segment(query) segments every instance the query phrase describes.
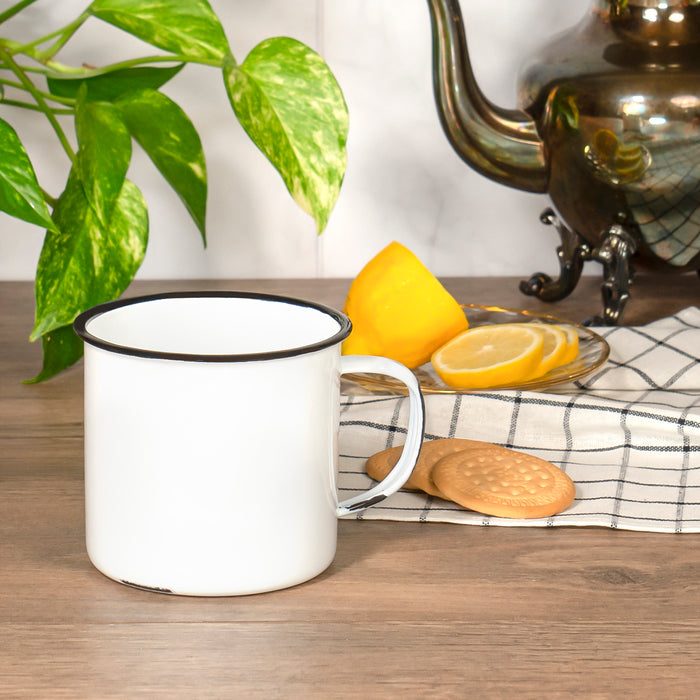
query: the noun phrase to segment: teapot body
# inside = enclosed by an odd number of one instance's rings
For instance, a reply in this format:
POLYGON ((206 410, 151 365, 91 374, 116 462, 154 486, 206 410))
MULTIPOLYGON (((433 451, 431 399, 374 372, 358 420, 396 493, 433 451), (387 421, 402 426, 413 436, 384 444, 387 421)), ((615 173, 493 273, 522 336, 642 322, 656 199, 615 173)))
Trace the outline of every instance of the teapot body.
POLYGON ((666 271, 696 270, 700 268, 700 2, 696 0, 596 0, 588 15, 577 25, 555 38, 527 63, 520 77, 518 97, 522 110, 531 116, 544 146, 547 192, 562 218, 575 233, 592 246, 598 246, 612 223, 621 224, 634 240, 634 264, 666 271))

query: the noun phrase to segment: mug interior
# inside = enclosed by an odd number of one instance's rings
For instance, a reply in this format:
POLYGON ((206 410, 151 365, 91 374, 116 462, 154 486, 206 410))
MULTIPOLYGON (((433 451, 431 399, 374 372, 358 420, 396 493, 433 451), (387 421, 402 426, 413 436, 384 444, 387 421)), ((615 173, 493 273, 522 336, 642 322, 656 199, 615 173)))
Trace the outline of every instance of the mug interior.
POLYGON ((130 354, 163 357, 183 357, 205 359, 248 359, 258 357, 286 356, 308 352, 339 343, 349 334, 350 324, 344 314, 324 306, 285 297, 230 292, 232 293, 169 294, 121 300, 96 307, 80 315, 75 322, 76 333, 90 344, 110 350, 130 354))

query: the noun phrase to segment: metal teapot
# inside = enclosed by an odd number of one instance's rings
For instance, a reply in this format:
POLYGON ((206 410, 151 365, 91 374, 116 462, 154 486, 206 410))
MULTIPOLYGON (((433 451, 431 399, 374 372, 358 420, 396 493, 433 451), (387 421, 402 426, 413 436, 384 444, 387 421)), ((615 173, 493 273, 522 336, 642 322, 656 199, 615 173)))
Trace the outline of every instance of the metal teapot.
POLYGON ((700 271, 700 0, 594 0, 589 12, 578 24, 558 36, 523 68, 518 89, 519 110, 497 108, 481 93, 471 70, 459 0, 428 0, 432 24, 434 90, 442 125, 452 146, 471 167, 499 183, 536 193, 548 193, 555 208, 543 211, 542 222, 555 225, 560 237, 558 280, 540 272, 520 284, 521 291, 551 302, 566 297, 578 283, 585 260, 595 260, 603 264, 603 312, 594 321, 612 325, 621 320, 636 266, 671 272, 700 271))

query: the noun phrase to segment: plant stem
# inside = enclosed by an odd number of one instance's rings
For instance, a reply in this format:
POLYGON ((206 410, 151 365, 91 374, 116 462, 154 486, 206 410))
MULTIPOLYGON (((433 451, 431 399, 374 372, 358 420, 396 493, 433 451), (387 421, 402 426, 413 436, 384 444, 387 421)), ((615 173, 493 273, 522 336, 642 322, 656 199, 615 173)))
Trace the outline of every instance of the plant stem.
POLYGON ((58 40, 51 46, 45 49, 28 54, 40 62, 44 63, 53 57, 75 33, 86 20, 90 16, 88 12, 84 12, 74 20, 62 28, 24 45, 20 49, 21 52, 25 52, 58 36, 58 40))
POLYGON ((0 14, 0 23, 4 22, 12 17, 17 14, 26 7, 37 1, 35 0, 22 0, 0 14))
MULTIPOLYGON (((39 90, 36 92, 47 100, 71 107, 73 107, 75 103, 75 98, 63 97, 39 90)), ((5 85, 20 90, 26 90, 25 84, 1 78, 0 79, 0 85, 5 85)), ((8 104, 11 102, 7 99, 0 99, 1 104, 8 104)), ((13 103, 17 105, 18 103, 13 103)))
POLYGON ((54 61, 47 61, 46 67, 62 76, 69 75, 82 78, 88 78, 106 74, 119 70, 127 69, 143 65, 147 65, 157 63, 194 63, 216 67, 221 67, 221 60, 211 59, 197 59, 187 56, 172 54, 167 55, 156 55, 131 59, 108 65, 96 68, 77 68, 64 65, 54 61))
MULTIPOLYGON (((26 73, 40 73, 45 76, 47 72, 45 67, 26 66, 22 66, 22 70, 26 73)), ((10 70, 8 67, 1 63, 0 64, 0 70, 10 70)), ((1 39, 0 41, 0 47, 4 46, 1 39)))
POLYGON ((15 88, 21 89, 25 89, 24 88, 23 84, 13 81, 11 81, 6 79, 0 78, 0 84, 15 88))
MULTIPOLYGON (((42 62, 36 57, 35 52, 31 51, 26 54, 28 58, 36 60, 43 64, 39 66, 21 66, 24 72, 40 73, 50 78, 52 74, 57 77, 66 77, 87 78, 110 73, 118 70, 158 63, 195 63, 217 67, 221 67, 221 61, 214 59, 197 59, 187 56, 175 54, 146 56, 127 60, 97 68, 91 67, 74 67, 52 60, 46 60, 42 62)), ((0 49, 11 55, 17 54, 20 45, 13 42, 10 46, 6 40, 0 39, 0 49)), ((0 70, 7 67, 0 62, 0 70)))
POLYGON ((41 189, 42 193, 45 200, 53 209, 55 209, 57 202, 58 204, 58 199, 51 196, 47 191, 42 188, 41 189))
MULTIPOLYGON (((45 112, 44 108, 41 107, 34 104, 10 99, 2 99, 2 105, 13 106, 40 112, 45 112)), ((68 108, 63 109, 57 108, 49 110, 54 114, 73 114, 75 110, 68 108)))
POLYGON ((73 164, 75 162, 76 156, 71 145, 56 118, 53 112, 48 106, 40 93, 25 74, 20 66, 16 63, 11 55, 2 47, 0 47, 0 57, 4 62, 15 74, 19 79, 22 84, 32 96, 42 112, 45 114, 56 134, 62 146, 73 164))
POLYGON ((72 111, 75 104, 75 99, 67 97, 62 97, 48 93, 43 91, 37 90, 38 94, 45 98, 46 100, 60 104, 71 108, 70 111, 72 111))

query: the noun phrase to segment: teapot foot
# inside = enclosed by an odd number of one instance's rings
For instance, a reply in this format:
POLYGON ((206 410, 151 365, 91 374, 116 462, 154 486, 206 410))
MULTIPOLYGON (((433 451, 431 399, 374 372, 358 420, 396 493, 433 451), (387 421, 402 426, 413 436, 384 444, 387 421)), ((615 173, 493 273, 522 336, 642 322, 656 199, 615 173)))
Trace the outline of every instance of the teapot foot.
POLYGON ((604 281, 601 288, 603 303, 603 314, 585 321, 585 325, 603 325, 608 326, 617 325, 621 320, 626 304, 629 299, 629 291, 633 281, 633 271, 630 263, 630 259, 636 251, 636 244, 634 239, 620 223, 615 223, 606 230, 601 245, 591 251, 590 258, 599 262, 603 265, 603 273, 604 281))
POLYGON ((603 306, 602 314, 587 319, 583 325, 596 325, 611 326, 620 323, 628 298, 633 276, 630 260, 637 248, 633 237, 623 226, 624 217, 620 216, 617 221, 604 231, 600 246, 593 248, 563 223, 551 208, 547 208, 540 216, 543 223, 555 226, 561 240, 561 245, 556 248, 560 266, 560 276, 556 280, 544 273, 540 272, 521 282, 519 286, 521 292, 548 302, 561 300, 573 291, 580 278, 584 262, 588 260, 595 260, 603 265, 603 283, 601 287, 603 306))
POLYGON ((584 261, 590 256, 590 248, 577 234, 566 226, 551 208, 546 208, 539 217, 544 224, 555 226, 562 242, 556 249, 560 267, 560 278, 554 279, 545 273, 541 272, 536 273, 527 280, 521 281, 519 287, 521 292, 548 302, 558 301, 569 295, 575 288, 580 278, 584 261))

